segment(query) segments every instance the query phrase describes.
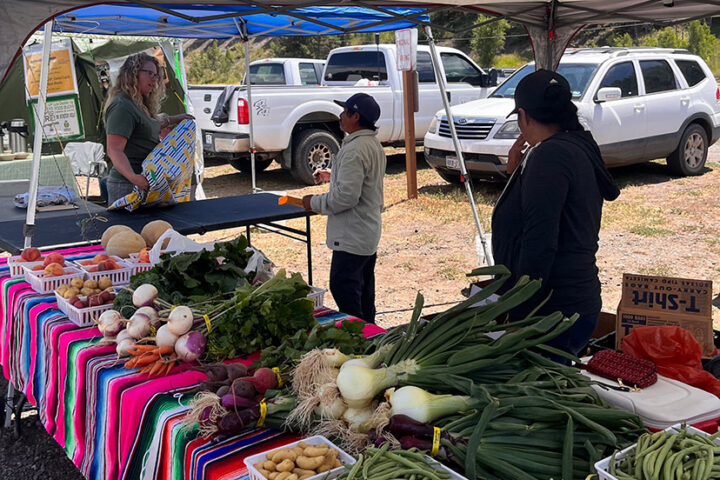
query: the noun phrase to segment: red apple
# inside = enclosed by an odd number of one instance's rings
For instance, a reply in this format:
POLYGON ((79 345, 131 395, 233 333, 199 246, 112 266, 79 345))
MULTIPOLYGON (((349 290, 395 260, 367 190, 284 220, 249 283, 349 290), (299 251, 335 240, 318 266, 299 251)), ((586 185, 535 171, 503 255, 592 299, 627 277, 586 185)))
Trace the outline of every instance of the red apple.
POLYGON ((44 275, 49 277, 50 276, 61 276, 65 273, 62 265, 58 263, 50 263, 45 267, 44 271, 44 275))

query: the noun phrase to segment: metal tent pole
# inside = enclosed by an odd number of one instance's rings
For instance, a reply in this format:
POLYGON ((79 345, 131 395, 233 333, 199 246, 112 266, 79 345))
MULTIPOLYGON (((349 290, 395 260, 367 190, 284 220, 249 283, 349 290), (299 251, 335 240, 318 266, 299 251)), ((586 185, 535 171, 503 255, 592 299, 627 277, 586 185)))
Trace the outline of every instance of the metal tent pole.
POLYGON ((247 28, 247 22, 240 17, 238 27, 244 47, 244 53, 246 72, 245 76, 247 85, 247 98, 248 106, 249 128, 250 157, 251 163, 251 177, 252 193, 257 193, 258 189, 256 186, 256 174, 255 155, 254 132, 253 113, 251 87, 250 71, 249 38, 247 28))
POLYGON ((465 187, 466 193, 470 203, 473 216, 485 256, 486 261, 489 266, 492 262, 492 256, 484 236, 473 195, 471 180, 468 174, 457 135, 451 110, 448 101, 444 75, 440 69, 440 60, 431 31, 431 27, 426 25, 423 28, 427 36, 433 61, 433 66, 440 91, 444 108, 461 171, 461 180, 465 187))
MULTIPOLYGON (((44 27, 44 39, 40 72, 40 80, 38 102, 35 111, 35 124, 33 150, 33 158, 26 219, 23 231, 24 237, 24 248, 31 247, 34 229, 40 166, 40 161, 42 145, 43 127, 45 116, 50 53, 51 49, 53 21, 49 20, 44 27)), ((9 427, 12 415, 12 406, 15 390, 13 384, 8 382, 5 411, 5 427, 9 427)), ((21 420, 17 417, 16 421, 21 420)))

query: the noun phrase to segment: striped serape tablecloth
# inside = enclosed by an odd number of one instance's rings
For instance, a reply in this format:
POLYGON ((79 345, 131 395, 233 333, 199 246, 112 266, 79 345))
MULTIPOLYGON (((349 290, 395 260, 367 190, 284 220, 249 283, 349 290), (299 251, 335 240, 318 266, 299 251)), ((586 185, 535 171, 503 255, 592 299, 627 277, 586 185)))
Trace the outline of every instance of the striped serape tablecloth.
MULTIPOLYGON (((42 423, 86 478, 94 480, 135 479, 217 480, 245 479, 247 474, 243 461, 245 457, 297 440, 295 436, 270 429, 258 428, 238 436, 216 438, 211 440, 197 439, 193 432, 179 427, 192 397, 184 393, 207 378, 204 374, 179 365, 166 377, 152 378, 124 368, 123 362, 118 361, 114 345, 102 345, 100 331, 94 327, 76 327, 57 307, 54 295, 38 294, 22 279, 10 279, 6 259, 0 259, 0 360, 3 375, 37 407, 42 423)), ((94 256, 101 250, 100 246, 59 250, 68 259, 80 259, 94 256)), ((328 309, 319 309, 314 313, 321 324, 352 318, 328 309)), ((370 336, 383 331, 378 326, 366 325, 365 334, 370 336)), ((258 353, 237 361, 249 364, 257 357, 258 353)))

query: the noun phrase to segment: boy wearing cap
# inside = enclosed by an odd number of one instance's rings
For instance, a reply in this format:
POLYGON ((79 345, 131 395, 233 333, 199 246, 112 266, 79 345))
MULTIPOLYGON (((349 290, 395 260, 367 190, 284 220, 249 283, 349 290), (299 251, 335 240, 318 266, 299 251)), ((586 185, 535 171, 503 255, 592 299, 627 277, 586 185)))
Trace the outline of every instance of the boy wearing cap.
POLYGON ((306 210, 328 215, 326 243, 333 252, 330 273, 330 289, 340 311, 374 324, 375 310, 375 284, 374 271, 381 232, 381 214, 384 203, 383 180, 386 167, 386 159, 383 148, 378 139, 375 124, 380 116, 380 108, 372 96, 362 93, 351 96, 346 102, 334 101, 344 109, 340 116, 340 127, 346 134, 341 147, 333 161, 331 171, 323 170, 316 173, 317 181, 330 181, 329 191, 324 194, 303 196, 303 203, 306 210))
POLYGON ((512 175, 494 210, 492 220, 492 241, 495 260, 507 266, 516 281, 521 275, 542 279, 543 289, 530 306, 513 310, 510 315, 511 320, 519 320, 529 313, 529 309, 550 294, 550 298, 538 313, 545 314, 560 311, 567 316, 580 315, 573 327, 548 344, 575 355, 585 346, 595 328, 602 304, 596 257, 603 201, 617 198, 619 191, 605 166, 598 147, 591 134, 580 125, 568 81, 554 71, 538 70, 518 82, 515 94, 515 109, 521 134, 509 152, 507 169, 512 175))

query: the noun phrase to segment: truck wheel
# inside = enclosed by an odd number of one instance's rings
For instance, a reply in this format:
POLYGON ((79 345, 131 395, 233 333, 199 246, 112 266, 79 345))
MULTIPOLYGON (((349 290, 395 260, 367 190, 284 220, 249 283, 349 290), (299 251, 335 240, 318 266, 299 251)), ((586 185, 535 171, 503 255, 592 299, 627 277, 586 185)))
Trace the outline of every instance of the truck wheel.
MULTIPOLYGON (((244 157, 236 158, 238 157, 229 159, 230 165, 241 172, 247 174, 251 174, 251 162, 250 158, 244 157)), ((260 172, 264 170, 272 163, 273 159, 263 159, 255 158, 255 164, 256 172, 260 172)))
POLYGON ((667 157, 667 163, 671 171, 675 174, 681 176, 694 176, 702 174, 705 164, 708 152, 708 141, 706 131, 699 125, 694 123, 687 127, 682 136, 679 144, 676 150, 667 157))
POLYGON ((436 170, 436 171, 441 178, 447 182, 452 184, 455 185, 461 185, 462 183, 460 179, 460 175, 442 171, 440 170, 436 170))
POLYGON ((308 185, 314 185, 313 173, 318 169, 330 167, 331 159, 339 150, 340 146, 337 139, 328 131, 319 129, 310 129, 300 133, 296 140, 294 145, 291 172, 292 176, 298 181, 308 185))

